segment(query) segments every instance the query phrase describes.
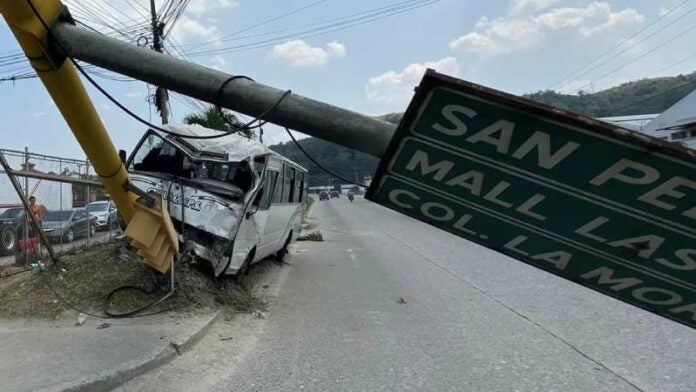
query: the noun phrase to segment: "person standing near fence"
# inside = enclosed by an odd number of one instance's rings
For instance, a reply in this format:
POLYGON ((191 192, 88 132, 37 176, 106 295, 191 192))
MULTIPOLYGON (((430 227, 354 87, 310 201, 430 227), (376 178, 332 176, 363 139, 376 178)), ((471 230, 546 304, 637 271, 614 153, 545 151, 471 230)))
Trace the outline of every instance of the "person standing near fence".
MULTIPOLYGON (((29 199, 30 208, 34 216, 36 217, 38 225, 41 226, 42 220, 42 205, 37 203, 36 202, 36 198, 32 195, 29 199)), ((31 219, 31 217, 28 218, 31 219)))
MULTIPOLYGON (((41 228, 42 222, 42 217, 43 209, 42 204, 36 203, 36 199, 34 196, 30 196, 29 201, 29 206, 33 214, 36 219, 37 226, 41 228)), ((30 243, 35 255, 39 254, 38 244, 39 244, 38 238, 39 234, 34 228, 34 225, 31 225, 31 221, 32 217, 28 215, 29 231, 30 243)))

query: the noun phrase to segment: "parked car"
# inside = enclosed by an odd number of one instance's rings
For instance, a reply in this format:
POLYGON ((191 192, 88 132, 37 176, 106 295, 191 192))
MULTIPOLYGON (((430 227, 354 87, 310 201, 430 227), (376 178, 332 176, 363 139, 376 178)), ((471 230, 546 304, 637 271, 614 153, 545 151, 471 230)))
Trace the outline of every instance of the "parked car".
POLYGON ((319 196, 319 200, 329 200, 329 196, 327 192, 320 192, 319 196))
POLYGON ((96 226, 97 230, 108 230, 117 226, 118 224, 118 213, 113 201, 106 200, 104 201, 97 201, 88 204, 86 208, 89 214, 95 218, 96 218, 96 226))
POLYGON ((86 209, 72 209, 74 210, 52 211, 48 211, 43 218, 43 230, 50 239, 56 241, 62 238, 64 241, 71 242, 75 239, 81 237, 86 237, 89 232, 90 237, 96 233, 96 218, 89 215, 86 209))
MULTIPOLYGON (((0 214, 0 254, 12 254, 16 249, 20 239, 23 235, 26 221, 23 207, 8 208, 0 214)), ((46 208, 42 205, 42 215, 45 215, 47 212, 46 208)))
POLYGON ((340 197, 338 192, 336 191, 331 191, 330 196, 333 200, 333 198, 338 198, 340 197))

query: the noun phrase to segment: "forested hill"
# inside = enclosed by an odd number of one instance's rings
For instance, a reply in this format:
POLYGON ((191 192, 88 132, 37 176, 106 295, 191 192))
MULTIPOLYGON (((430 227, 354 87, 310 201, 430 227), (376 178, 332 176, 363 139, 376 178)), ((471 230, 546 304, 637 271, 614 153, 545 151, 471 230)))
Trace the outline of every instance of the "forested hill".
MULTIPOLYGON (((576 95, 562 94, 549 90, 526 94, 525 97, 549 105, 595 117, 616 116, 634 114, 660 113, 696 88, 696 72, 691 74, 640 80, 626 83, 616 87, 594 93, 580 93, 576 95)), ((309 138, 298 141, 308 153, 323 165, 342 176, 353 180, 367 176, 372 176, 376 169, 378 160, 366 154, 361 153, 315 138, 309 138)), ((292 142, 288 142, 269 147, 306 167, 310 173, 310 185, 327 185, 330 177, 306 157, 292 142)), ((401 113, 393 113, 379 117, 389 122, 398 123, 401 118, 401 113)))
POLYGON ((666 77, 640 80, 626 83, 616 87, 590 94, 581 92, 577 95, 560 94, 556 92, 548 90, 525 95, 525 97, 545 104, 595 117, 621 116, 623 115, 660 113, 675 103, 696 88, 696 72, 690 74, 673 77, 666 77))

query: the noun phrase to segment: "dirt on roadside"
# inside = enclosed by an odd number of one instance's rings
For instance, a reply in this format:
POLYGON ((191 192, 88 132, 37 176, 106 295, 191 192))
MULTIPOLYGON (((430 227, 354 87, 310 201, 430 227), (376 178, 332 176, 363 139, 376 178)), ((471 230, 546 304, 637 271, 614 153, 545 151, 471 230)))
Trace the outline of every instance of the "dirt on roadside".
MULTIPOLYGON (((20 268, 0 267, 0 318, 43 318, 58 319, 67 310, 102 314, 106 296, 115 288, 125 286, 145 287, 151 278, 151 273, 137 257, 122 250, 126 243, 122 241, 74 251, 61 257, 60 264, 49 264, 45 272, 30 270, 25 272, 20 268)), ((146 312, 170 310, 180 312, 190 312, 224 308, 228 311, 239 312, 250 312, 265 308, 264 302, 252 295, 255 280, 268 268, 272 268, 273 261, 263 261, 254 267, 239 285, 231 279, 214 279, 194 262, 178 265, 175 271, 175 296, 146 312)), ((147 294, 137 290, 129 290, 115 293, 110 310, 120 313, 139 308, 163 296, 166 292, 162 290, 152 294, 147 294)))

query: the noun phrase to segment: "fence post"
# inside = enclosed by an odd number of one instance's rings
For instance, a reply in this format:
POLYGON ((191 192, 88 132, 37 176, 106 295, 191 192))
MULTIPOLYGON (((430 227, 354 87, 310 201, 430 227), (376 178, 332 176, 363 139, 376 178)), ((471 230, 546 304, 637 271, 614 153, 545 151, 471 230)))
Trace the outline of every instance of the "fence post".
MULTIPOLYGON (((91 216, 87 210, 87 208, 91 201, 90 192, 90 187, 88 184, 86 187, 86 200, 85 209, 87 212, 87 220, 86 247, 90 247, 91 227, 91 216)), ((89 180, 89 162, 87 159, 86 164, 86 170, 85 177, 89 180)))
MULTIPOLYGON (((28 246, 29 234, 29 211, 25 210, 24 216, 25 216, 24 228, 23 232, 24 250, 21 245, 18 249, 24 254, 25 258, 25 265, 29 265, 29 253, 26 248, 28 246)), ((28 147, 25 146, 24 151, 24 165, 23 170, 28 170, 29 166, 29 156, 28 147)), ((24 189, 25 197, 28 201, 29 195, 29 181, 28 177, 25 177, 24 182, 24 189)))

